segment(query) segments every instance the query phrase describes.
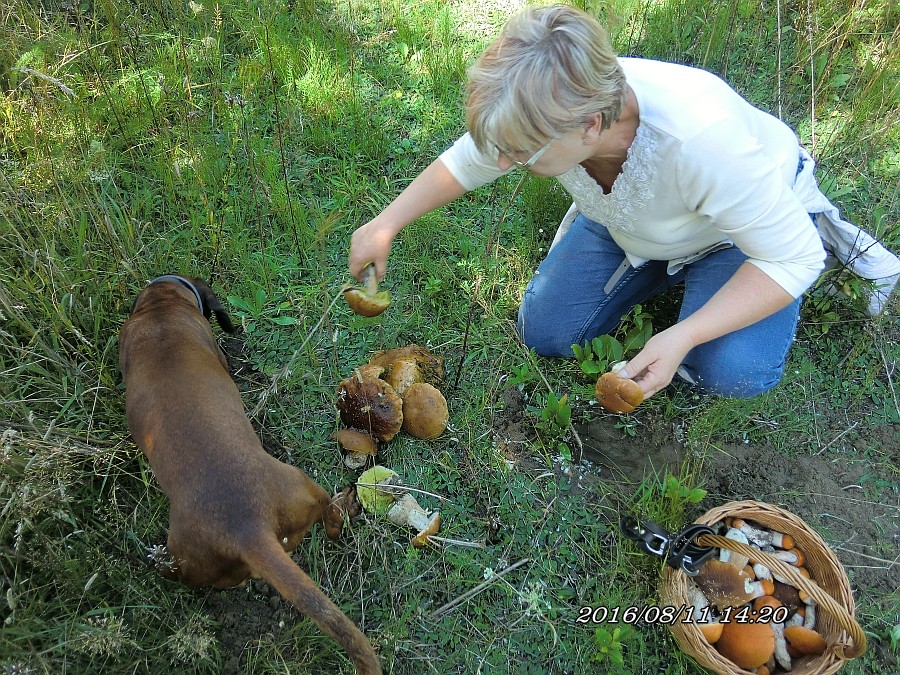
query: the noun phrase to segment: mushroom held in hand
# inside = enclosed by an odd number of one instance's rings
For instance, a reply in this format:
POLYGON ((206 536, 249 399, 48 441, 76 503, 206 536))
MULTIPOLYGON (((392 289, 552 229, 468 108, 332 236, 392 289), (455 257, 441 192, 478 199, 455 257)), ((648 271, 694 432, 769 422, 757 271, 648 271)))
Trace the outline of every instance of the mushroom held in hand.
POLYGON ((348 427, 368 431, 379 441, 386 442, 393 438, 401 429, 403 418, 402 401, 391 386, 377 377, 383 369, 377 366, 364 366, 354 370, 353 374, 338 384, 336 405, 339 411, 341 420, 348 427))
POLYGON ((390 303, 390 296, 388 291, 378 291, 376 274, 374 265, 370 264, 363 271, 365 288, 347 288, 343 291, 346 302, 355 313, 367 317, 374 317, 385 311, 390 303))
POLYGON ((602 407, 611 412, 619 414, 631 412, 644 401, 643 392, 638 384, 632 380, 620 377, 616 372, 611 371, 601 375, 595 386, 596 399, 602 407))
POLYGON ((446 400, 439 390, 427 383, 421 382, 410 385, 404 393, 402 406, 403 414, 402 428, 414 437, 427 440, 436 438, 446 429, 448 421, 448 409, 446 400))

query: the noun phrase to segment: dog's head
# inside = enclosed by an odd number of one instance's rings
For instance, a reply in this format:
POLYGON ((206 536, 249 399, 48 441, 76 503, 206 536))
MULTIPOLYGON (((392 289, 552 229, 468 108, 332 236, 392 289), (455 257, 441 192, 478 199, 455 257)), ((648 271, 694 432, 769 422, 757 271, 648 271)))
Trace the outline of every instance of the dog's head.
POLYGON ((199 309, 206 319, 210 320, 214 313, 221 328, 228 333, 234 333, 235 329, 225 308, 207 283, 202 279, 169 274, 157 277, 149 282, 148 286, 138 295, 132 308, 131 313, 135 311, 146 297, 154 291, 153 286, 160 283, 166 282, 178 284, 192 292, 199 309))

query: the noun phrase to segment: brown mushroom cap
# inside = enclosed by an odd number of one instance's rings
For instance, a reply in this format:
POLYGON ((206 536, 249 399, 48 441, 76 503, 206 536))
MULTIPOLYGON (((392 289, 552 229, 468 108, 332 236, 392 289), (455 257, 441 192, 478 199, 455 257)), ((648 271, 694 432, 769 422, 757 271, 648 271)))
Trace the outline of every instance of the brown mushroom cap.
POLYGON ((339 444, 343 449, 349 452, 370 455, 377 455, 377 443, 375 438, 368 433, 356 429, 346 428, 338 431, 336 437, 339 444))
POLYGON ((389 383, 402 399, 409 386, 422 380, 420 371, 415 360, 411 358, 402 358, 393 362, 393 363, 387 371, 383 379, 389 383))
POLYGON ((414 360, 418 372, 418 381, 423 381, 438 387, 443 383, 444 371, 443 359, 422 346, 413 343, 402 347, 375 352, 368 363, 384 367, 389 378, 394 364, 403 360, 414 360))
POLYGON ((399 432, 403 422, 402 401, 390 385, 377 377, 378 368, 357 368, 352 375, 338 384, 336 405, 339 411, 341 420, 348 427, 367 431, 380 441, 387 442, 399 432))
POLYGON ((630 412, 643 402, 644 398, 643 392, 638 384, 632 380, 623 378, 612 372, 602 374, 595 386, 595 393, 597 401, 608 411, 619 414, 630 412))
POLYGON ((357 288, 349 288, 344 290, 344 297, 347 303, 356 314, 367 317, 372 317, 377 316, 384 312, 390 304, 390 295, 388 291, 381 291, 370 295, 366 290, 357 288))
POLYGON ((695 579, 696 584, 703 592, 710 604, 714 605, 720 609, 727 606, 739 606, 753 599, 754 593, 751 584, 752 580, 742 569, 738 569, 728 563, 713 559, 706 562, 695 579))
POLYGON ((753 622, 743 623, 733 621, 724 624, 721 636, 717 642, 716 647, 720 654, 741 668, 748 669, 759 667, 766 663, 774 653, 775 645, 775 636, 770 624, 753 622))
POLYGON ((410 385, 405 392, 403 399, 403 415, 402 428, 413 436, 422 439, 432 439, 438 437, 446 428, 448 421, 448 409, 446 400, 439 390, 427 383, 421 382, 410 385))
POLYGON ((818 632, 802 626, 789 626, 784 629, 784 635, 785 639, 795 651, 803 655, 819 655, 823 653, 827 647, 827 642, 818 632))

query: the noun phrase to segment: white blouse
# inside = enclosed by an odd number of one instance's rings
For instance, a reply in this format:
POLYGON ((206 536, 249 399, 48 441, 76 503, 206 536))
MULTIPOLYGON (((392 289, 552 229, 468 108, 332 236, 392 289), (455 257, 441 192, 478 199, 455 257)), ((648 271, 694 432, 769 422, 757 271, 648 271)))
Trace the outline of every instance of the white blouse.
MULTIPOLYGON (((635 267, 650 259, 667 261, 670 275, 678 271, 682 266, 720 248, 736 245, 760 268, 796 298, 814 282, 823 268, 825 252, 809 213, 818 211, 824 198, 815 184, 812 159, 801 149, 795 133, 778 119, 752 106, 718 77, 700 69, 645 59, 619 58, 627 79, 638 100, 640 122, 622 170, 607 195, 580 164, 558 177, 580 212, 605 227, 635 267), (807 160, 799 176, 797 172, 801 152, 807 160)), ((480 154, 468 132, 439 158, 465 189, 473 189, 507 173, 497 167, 497 153, 480 154)))

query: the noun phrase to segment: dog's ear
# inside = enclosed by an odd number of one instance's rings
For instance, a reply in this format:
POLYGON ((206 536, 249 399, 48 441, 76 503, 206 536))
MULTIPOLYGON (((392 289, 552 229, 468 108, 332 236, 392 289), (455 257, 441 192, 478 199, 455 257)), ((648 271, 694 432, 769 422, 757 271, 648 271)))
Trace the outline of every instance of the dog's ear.
POLYGON ((203 314, 209 320, 213 312, 220 326, 225 332, 234 333, 235 329, 225 308, 212 290, 206 282, 200 279, 193 279, 192 281, 200 294, 203 304, 203 314))

